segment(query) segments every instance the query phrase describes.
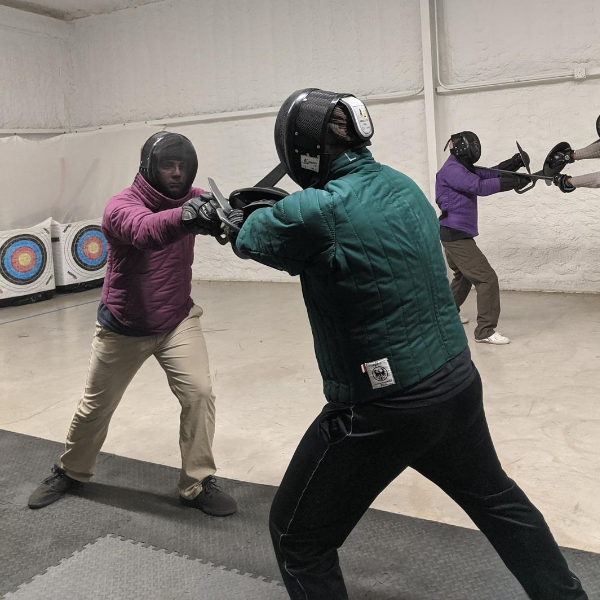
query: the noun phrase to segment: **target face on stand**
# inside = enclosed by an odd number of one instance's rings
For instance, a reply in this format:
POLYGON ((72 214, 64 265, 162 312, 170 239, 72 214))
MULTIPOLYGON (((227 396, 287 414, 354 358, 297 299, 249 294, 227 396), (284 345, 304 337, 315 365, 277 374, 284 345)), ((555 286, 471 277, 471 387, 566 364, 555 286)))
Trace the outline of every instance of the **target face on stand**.
POLYGON ((78 230, 74 236, 70 245, 70 256, 78 267, 83 270, 89 272, 93 272, 98 271, 106 265, 107 253, 107 241, 99 226, 95 225, 88 225, 78 230))
POLYGON ((37 236, 30 234, 21 234, 10 238, 0 247, 0 275, 11 283, 20 286, 29 285, 38 280, 44 273, 48 258, 48 252, 43 242, 37 236))

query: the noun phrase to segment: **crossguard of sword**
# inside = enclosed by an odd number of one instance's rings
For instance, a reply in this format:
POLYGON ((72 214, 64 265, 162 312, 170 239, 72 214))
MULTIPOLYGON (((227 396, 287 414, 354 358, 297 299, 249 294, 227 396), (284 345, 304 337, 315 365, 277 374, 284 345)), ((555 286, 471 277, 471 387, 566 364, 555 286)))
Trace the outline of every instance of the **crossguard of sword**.
MULTIPOLYGON (((227 198, 221 192, 212 178, 208 178, 209 187, 213 195, 214 199, 213 205, 218 216, 225 229, 235 233, 240 232, 240 227, 229 220, 228 216, 233 210, 227 198)), ((218 242, 223 245, 227 244, 229 240, 228 236, 224 233, 223 233, 217 237, 215 236, 218 242)))
POLYGON ((530 178, 531 183, 519 190, 515 190, 517 194, 522 194, 532 189, 540 179, 545 181, 547 185, 552 185, 553 178, 544 174, 544 170, 538 171, 534 173, 531 173, 530 166, 530 160, 528 155, 521 147, 517 141, 517 147, 522 160, 523 164, 527 171, 528 174, 493 168, 486 168, 490 171, 500 173, 504 173, 512 175, 519 175, 530 178))
POLYGON ((518 194, 522 194, 534 188, 536 184, 537 180, 533 179, 530 184, 529 184, 525 187, 520 189, 516 189, 515 192, 518 194))
MULTIPOLYGON (((523 163, 525 167, 528 174, 531 175, 530 164, 530 160, 529 155, 525 152, 517 141, 516 144, 523 163)), ((517 194, 521 194, 525 193, 530 190, 536 185, 537 179, 531 179, 531 183, 524 187, 519 190, 515 190, 517 194)), ((543 175, 543 172, 539 173, 543 175)))

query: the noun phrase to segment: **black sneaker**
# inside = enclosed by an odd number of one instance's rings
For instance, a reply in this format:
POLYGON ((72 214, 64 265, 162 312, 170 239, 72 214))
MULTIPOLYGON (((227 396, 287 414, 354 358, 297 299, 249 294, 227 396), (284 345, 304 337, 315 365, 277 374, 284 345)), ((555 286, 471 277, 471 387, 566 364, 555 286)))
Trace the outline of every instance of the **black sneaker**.
POLYGON ((64 493, 71 491, 79 487, 80 483, 66 475, 66 473, 59 466, 55 464, 52 469, 52 475, 45 479, 31 495, 28 501, 29 508, 34 509, 41 508, 53 503, 62 497, 64 493))
POLYGON ((236 501, 232 496, 221 490, 217 484, 215 476, 208 476, 201 482, 202 486, 202 491, 194 498, 190 500, 180 496, 181 503, 188 506, 199 509, 212 516, 226 516, 234 514, 237 510, 237 505, 236 501))

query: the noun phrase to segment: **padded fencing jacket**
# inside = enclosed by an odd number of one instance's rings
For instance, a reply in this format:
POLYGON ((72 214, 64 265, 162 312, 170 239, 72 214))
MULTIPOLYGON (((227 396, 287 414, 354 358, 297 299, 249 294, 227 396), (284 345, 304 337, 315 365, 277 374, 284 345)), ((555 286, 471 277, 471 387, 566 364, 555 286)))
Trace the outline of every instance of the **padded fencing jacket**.
POLYGON ((345 152, 333 162, 329 180, 323 189, 310 188, 291 194, 272 207, 257 210, 248 217, 237 239, 237 249, 259 262, 300 276, 303 294, 314 339, 315 353, 324 384, 324 392, 328 401, 351 404, 389 396, 424 379, 466 348, 467 342, 449 286, 439 240, 439 225, 434 210, 416 184, 405 175, 375 161, 367 148, 345 152))
POLYGON ((439 221, 441 225, 462 231, 474 237, 478 236, 478 215, 477 200, 478 196, 487 196, 500 192, 500 174, 487 169, 475 167, 475 173, 471 172, 451 154, 436 175, 436 202, 442 212, 439 221))
POLYGON ((173 329, 186 318, 193 304, 191 297, 192 264, 194 255, 194 235, 183 232, 180 224, 181 206, 188 200, 203 193, 200 188, 191 188, 186 196, 177 200, 166 197, 153 188, 141 175, 137 174, 132 186, 110 199, 104 211, 102 222, 102 230, 108 242, 107 266, 102 295, 102 301, 117 320, 128 327, 150 334, 164 333, 173 329))

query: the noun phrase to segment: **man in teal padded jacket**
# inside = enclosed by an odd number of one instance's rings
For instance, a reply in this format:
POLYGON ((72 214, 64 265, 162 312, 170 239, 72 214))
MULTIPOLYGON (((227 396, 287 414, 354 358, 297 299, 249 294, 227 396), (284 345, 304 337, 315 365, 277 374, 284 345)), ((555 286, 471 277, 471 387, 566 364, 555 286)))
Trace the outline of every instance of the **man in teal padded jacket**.
POLYGON ((271 206, 250 212, 233 211, 229 219, 242 227, 231 239, 237 253, 294 275, 299 273, 327 403, 301 440, 272 505, 270 526, 275 552, 288 593, 292 599, 344 599, 348 597, 336 552, 378 494, 409 465, 439 486, 461 506, 492 543, 500 556, 533 600, 586 600, 580 581, 570 571, 540 512, 502 469, 490 437, 483 408, 481 379, 471 359, 467 342, 448 283, 440 245, 438 218, 423 193, 409 177, 375 161, 367 147, 374 128, 365 105, 352 95, 306 89, 293 93, 280 109, 274 129, 278 155, 288 174, 303 188, 271 206))

